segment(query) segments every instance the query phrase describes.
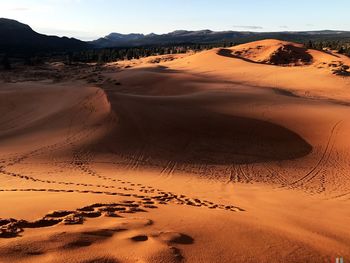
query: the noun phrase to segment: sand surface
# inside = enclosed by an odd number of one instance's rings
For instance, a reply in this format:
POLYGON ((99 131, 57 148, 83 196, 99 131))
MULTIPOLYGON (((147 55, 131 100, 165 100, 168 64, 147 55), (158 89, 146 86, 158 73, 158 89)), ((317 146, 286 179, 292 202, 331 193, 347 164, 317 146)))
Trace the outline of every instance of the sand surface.
POLYGON ((84 65, 70 67, 55 63, 41 69, 2 74, 0 85, 0 262, 77 262, 81 263, 148 262, 334 262, 338 256, 350 261, 350 78, 342 65, 350 65, 350 59, 338 54, 304 49, 301 45, 275 40, 266 40, 239 46, 183 55, 169 55, 115 63, 104 66, 84 65))

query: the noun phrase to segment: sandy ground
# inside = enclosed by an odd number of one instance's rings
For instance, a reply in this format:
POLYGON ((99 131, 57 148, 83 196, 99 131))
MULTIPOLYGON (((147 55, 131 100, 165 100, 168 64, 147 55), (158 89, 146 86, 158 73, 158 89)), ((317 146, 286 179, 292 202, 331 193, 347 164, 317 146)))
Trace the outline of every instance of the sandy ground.
POLYGON ((268 40, 225 49, 215 49, 194 54, 154 57, 115 63, 104 66, 84 66, 66 67, 58 63, 40 69, 3 74, 0 91, 0 262, 77 262, 81 263, 152 262, 333 262, 338 256, 350 261, 350 209, 350 142, 348 138, 350 131, 350 78, 344 65, 350 65, 350 59, 337 54, 304 49, 292 43, 268 40), (286 52, 294 58, 286 60, 286 52))

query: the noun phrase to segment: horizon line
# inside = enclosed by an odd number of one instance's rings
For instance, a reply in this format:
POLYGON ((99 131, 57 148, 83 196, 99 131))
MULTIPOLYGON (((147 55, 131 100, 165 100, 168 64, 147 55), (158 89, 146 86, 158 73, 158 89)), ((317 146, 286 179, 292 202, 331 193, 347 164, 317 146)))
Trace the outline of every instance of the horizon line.
MULTIPOLYGON (((152 34, 157 35, 164 35, 173 33, 179 31, 189 32, 193 32, 208 31, 216 33, 227 32, 253 33, 258 33, 262 34, 267 33, 292 33, 315 32, 319 32, 326 31, 335 32, 350 33, 350 30, 340 29, 318 29, 306 30, 308 29, 300 30, 270 30, 265 31, 259 30, 235 30, 231 29, 213 30, 208 28, 198 29, 180 29, 170 30, 163 33, 158 33, 154 32, 147 33, 135 32, 121 33, 117 31, 113 31, 104 35, 98 36, 89 36, 85 37, 81 35, 65 34, 64 32, 70 30, 60 29, 52 29, 52 31, 58 31, 56 32, 49 33, 50 29, 48 28, 46 29, 37 27, 35 30, 30 24, 27 24, 15 19, 4 17, 0 17, 0 19, 12 20, 17 22, 28 26, 34 31, 40 34, 51 36, 65 37, 69 38, 73 38, 87 42, 97 40, 101 38, 104 38, 112 34, 128 35, 135 34, 147 36, 152 34), (61 34, 57 33, 60 31, 63 33, 61 34), (81 40, 85 38, 87 40, 81 40)), ((90 31, 88 32, 84 31, 84 33, 92 33, 95 31, 90 31)), ((80 31, 76 31, 77 34, 80 31)))

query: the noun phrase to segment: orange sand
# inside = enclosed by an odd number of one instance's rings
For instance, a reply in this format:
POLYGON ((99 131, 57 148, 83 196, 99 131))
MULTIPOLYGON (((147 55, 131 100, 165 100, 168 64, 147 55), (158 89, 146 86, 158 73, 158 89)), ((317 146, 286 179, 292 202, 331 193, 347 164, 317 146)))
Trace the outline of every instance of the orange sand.
POLYGON ((350 261, 350 228, 349 224, 350 174, 350 116, 350 78, 332 73, 341 65, 350 65, 350 59, 341 55, 305 49, 296 44, 274 40, 266 40, 226 49, 215 49, 194 54, 169 57, 156 57, 110 64, 94 74, 98 81, 91 81, 81 74, 81 80, 65 79, 61 81, 18 79, 12 83, 3 80, 0 86, 0 219, 0 262, 203 262, 333 262, 337 256, 350 261), (311 56, 310 62, 269 65, 277 49, 287 46, 297 47, 303 56, 311 56), (237 56, 236 51, 249 50, 237 56))

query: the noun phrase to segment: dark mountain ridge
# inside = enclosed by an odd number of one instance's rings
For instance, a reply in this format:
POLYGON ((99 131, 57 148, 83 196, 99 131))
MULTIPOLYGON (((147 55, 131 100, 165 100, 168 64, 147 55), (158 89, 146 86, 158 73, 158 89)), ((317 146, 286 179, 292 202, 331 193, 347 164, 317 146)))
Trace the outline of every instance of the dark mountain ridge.
POLYGON ((147 35, 143 34, 126 34, 112 33, 102 38, 89 42, 94 46, 99 48, 118 47, 132 47, 152 45, 164 45, 188 43, 199 44, 204 44, 228 42, 246 42, 259 40, 269 38, 275 38, 289 41, 304 42, 310 40, 325 40, 350 39, 350 31, 335 31, 329 30, 296 32, 292 31, 276 32, 260 32, 238 31, 220 31, 202 30, 196 31, 178 30, 165 34, 156 34, 152 33, 147 35))
POLYGON ((72 38, 52 36, 49 36, 35 32, 31 27, 27 25, 14 20, 4 18, 0 18, 0 53, 12 53, 31 52, 60 51, 79 50, 90 47, 88 43, 72 38))
POLYGON ((128 34, 112 33, 106 36, 90 42, 86 42, 73 38, 50 36, 35 32, 31 27, 18 21, 4 18, 0 18, 0 54, 8 53, 13 54, 23 54, 43 52, 65 52, 99 48, 110 48, 152 46, 191 44, 208 44, 231 43, 241 43, 271 38, 289 41, 300 42, 305 42, 311 40, 322 41, 335 40, 350 41, 350 31, 336 31, 330 30, 294 32, 290 31, 278 32, 261 32, 239 31, 212 31, 207 29, 198 31, 178 30, 164 34, 140 34, 136 33, 128 34))

